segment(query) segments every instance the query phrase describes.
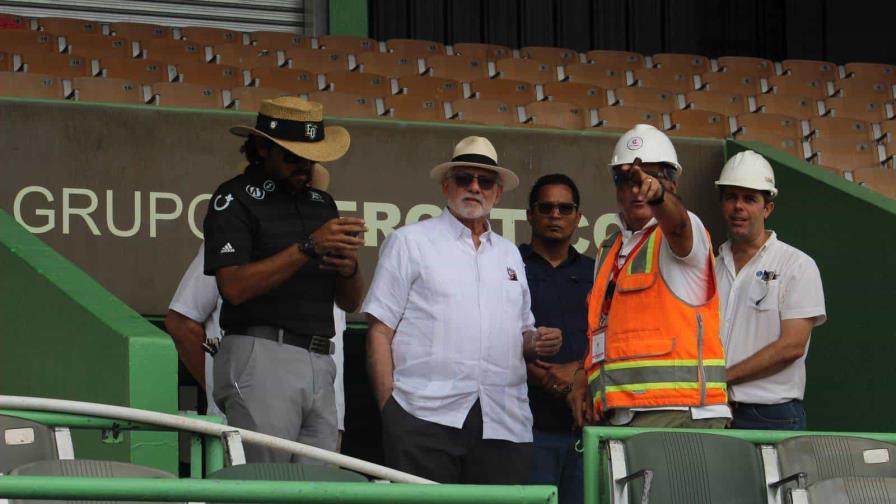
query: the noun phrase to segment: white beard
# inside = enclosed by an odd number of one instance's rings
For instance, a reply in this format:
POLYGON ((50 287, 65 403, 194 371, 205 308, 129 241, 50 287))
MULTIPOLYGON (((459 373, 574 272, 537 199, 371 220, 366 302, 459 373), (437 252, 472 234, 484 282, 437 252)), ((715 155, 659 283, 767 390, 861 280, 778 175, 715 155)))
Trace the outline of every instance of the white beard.
POLYGON ((447 206, 458 215, 466 219, 478 219, 487 216, 491 211, 493 204, 487 202, 483 196, 466 193, 453 200, 447 201, 447 206), (481 204, 477 205, 474 203, 464 201, 465 198, 474 198, 481 204))

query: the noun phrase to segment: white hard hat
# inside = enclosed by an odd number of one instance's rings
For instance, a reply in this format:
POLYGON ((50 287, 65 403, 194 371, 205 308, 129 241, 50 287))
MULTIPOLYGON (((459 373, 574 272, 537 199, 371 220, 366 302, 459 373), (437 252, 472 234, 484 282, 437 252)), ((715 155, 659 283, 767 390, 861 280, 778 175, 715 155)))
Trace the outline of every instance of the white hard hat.
POLYGON ((643 163, 667 163, 675 167, 679 175, 683 170, 678 161, 677 154, 668 136, 651 125, 639 124, 632 129, 628 131, 617 141, 611 161, 609 165, 611 171, 614 166, 633 163, 639 157, 643 163))
POLYGON ((753 151, 747 150, 738 153, 729 159, 722 169, 719 180, 715 182, 716 186, 735 186, 769 192, 773 198, 779 193, 775 186, 775 179, 772 167, 764 157, 753 151))

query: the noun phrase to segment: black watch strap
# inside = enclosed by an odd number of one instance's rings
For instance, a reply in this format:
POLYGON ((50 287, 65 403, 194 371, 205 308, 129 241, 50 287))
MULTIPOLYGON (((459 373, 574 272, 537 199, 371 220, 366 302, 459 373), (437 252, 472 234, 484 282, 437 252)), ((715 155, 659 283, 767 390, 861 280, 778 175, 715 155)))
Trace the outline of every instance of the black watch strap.
POLYGON ((319 254, 316 252, 314 240, 309 236, 297 242, 300 252, 312 259, 316 259, 319 258, 319 254))

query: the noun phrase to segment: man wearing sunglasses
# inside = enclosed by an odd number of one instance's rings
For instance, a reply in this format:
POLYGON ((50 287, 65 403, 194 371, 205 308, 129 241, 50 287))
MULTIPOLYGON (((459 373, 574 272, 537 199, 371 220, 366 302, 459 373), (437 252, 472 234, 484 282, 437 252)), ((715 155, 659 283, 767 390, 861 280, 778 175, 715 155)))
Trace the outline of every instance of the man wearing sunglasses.
POLYGON ((574 422, 564 398, 572 387, 574 377, 587 352, 587 307, 585 300, 592 287, 595 261, 577 252, 571 245, 571 240, 581 218, 579 190, 571 178, 562 174, 551 174, 540 177, 530 191, 527 218, 532 230, 531 243, 519 246, 526 268, 526 275, 532 298, 532 311, 537 324, 561 329, 564 336, 560 350, 555 356, 542 358, 528 364, 530 406, 533 414, 534 457, 528 483, 558 486, 559 503, 580 503, 583 499, 583 478, 582 455, 574 448, 579 437, 574 430, 574 422))
POLYGON ((528 403, 524 354, 554 355, 562 345, 560 330, 540 327, 535 331, 524 265, 516 245, 492 231, 487 217, 504 192, 517 187, 519 179, 512 171, 498 165, 496 150, 486 138, 469 136, 456 145, 452 160, 434 167, 429 175, 439 183, 447 204, 441 215, 395 230, 385 241, 362 311, 368 314, 368 369, 382 416, 385 464, 441 483, 525 484, 531 459, 532 419, 528 403))
MULTIPOLYGON (((340 159, 349 148, 349 132, 338 126, 324 127, 322 105, 290 96, 263 101, 254 127, 234 126, 230 132, 248 138, 243 148, 251 164, 244 173, 222 184, 213 194, 204 223, 205 241, 204 274, 215 276, 223 301, 219 320, 223 336, 213 367, 213 398, 232 425, 334 451, 337 447, 337 412, 335 402, 334 324, 333 303, 349 313, 359 306, 363 287, 356 254, 363 241, 355 235, 366 230, 361 219, 339 217, 335 202, 329 193, 310 187, 314 163, 340 159)), ((249 445, 244 448, 248 462, 305 462, 282 451, 249 445)))
POLYGON ((727 403, 724 354, 719 334, 719 298, 716 289, 710 238, 699 218, 688 211, 676 193, 677 181, 682 169, 670 139, 651 125, 638 125, 618 139, 610 166, 620 210, 619 231, 604 241, 599 250, 595 279, 588 306, 589 351, 568 401, 580 423, 591 415, 615 425, 643 427, 723 428, 731 416, 727 403))

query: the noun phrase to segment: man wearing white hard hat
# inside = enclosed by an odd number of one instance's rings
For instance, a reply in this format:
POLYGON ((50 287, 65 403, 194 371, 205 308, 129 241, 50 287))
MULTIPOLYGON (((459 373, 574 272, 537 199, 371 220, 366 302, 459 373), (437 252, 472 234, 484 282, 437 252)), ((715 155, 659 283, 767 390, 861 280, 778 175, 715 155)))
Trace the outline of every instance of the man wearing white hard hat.
POLYGON ((731 415, 727 403, 724 356, 719 334, 718 296, 714 280, 712 247, 708 233, 699 218, 688 211, 676 193, 678 176, 683 171, 669 137, 653 127, 641 124, 625 133, 617 142, 609 169, 616 187, 620 231, 612 235, 600 246, 594 284, 588 302, 589 352, 568 401, 580 423, 597 418, 617 426, 723 428, 731 415))
POLYGON ((744 151, 735 155, 726 163, 716 184, 719 188, 721 207, 730 239, 721 245, 716 267, 722 314, 722 335, 729 366, 727 375, 734 416, 732 427, 750 429, 806 430, 806 415, 801 403, 806 383, 805 360, 812 329, 826 321, 825 304, 820 273, 813 259, 801 251, 778 240, 775 232, 765 228, 765 222, 773 211, 778 193, 772 168, 766 159, 752 151, 744 151))
POLYGON ((521 484, 527 481, 532 447, 532 418, 527 394, 525 358, 558 353, 562 340, 559 329, 535 328, 524 264, 516 245, 491 230, 487 215, 504 193, 517 187, 520 179, 510 170, 500 166, 495 149, 485 137, 467 137, 456 145, 452 159, 433 168, 429 174, 440 186, 447 205, 439 216, 397 229, 385 241, 362 311, 368 314, 368 366, 372 384, 382 415, 385 464, 441 483, 521 484))

